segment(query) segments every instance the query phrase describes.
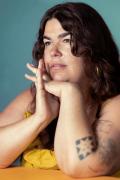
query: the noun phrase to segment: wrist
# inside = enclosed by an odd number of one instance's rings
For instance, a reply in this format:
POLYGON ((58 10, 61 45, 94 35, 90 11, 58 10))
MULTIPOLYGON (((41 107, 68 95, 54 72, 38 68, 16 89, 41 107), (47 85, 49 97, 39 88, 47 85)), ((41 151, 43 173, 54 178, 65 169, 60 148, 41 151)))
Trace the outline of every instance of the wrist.
POLYGON ((49 125, 50 121, 49 121, 45 118, 41 116, 36 113, 35 113, 29 118, 31 118, 31 122, 33 127, 36 127, 36 133, 38 134, 39 133, 49 125))
POLYGON ((48 119, 44 117, 44 116, 37 113, 34 113, 32 116, 34 120, 40 122, 38 123, 42 123, 48 121, 48 119))
POLYGON ((78 85, 70 83, 68 83, 62 92, 61 97, 61 99, 65 100, 64 99, 79 97, 78 96, 80 97, 78 98, 82 98, 82 94, 78 85))
POLYGON ((33 116, 34 116, 34 119, 40 123, 44 123, 45 122, 49 124, 50 123, 51 123, 54 118, 52 117, 54 116, 50 115, 52 114, 47 112, 47 116, 46 114, 43 114, 35 112, 33 116))

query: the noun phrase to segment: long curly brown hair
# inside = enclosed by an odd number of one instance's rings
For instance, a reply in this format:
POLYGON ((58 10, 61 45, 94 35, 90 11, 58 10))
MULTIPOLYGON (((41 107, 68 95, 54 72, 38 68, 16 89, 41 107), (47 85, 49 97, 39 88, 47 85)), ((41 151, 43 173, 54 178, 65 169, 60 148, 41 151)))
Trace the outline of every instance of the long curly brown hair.
MULTIPOLYGON (((93 100, 99 104, 107 99, 117 95, 120 93, 120 70, 119 53, 117 47, 107 26, 100 14, 94 9, 88 5, 83 3, 78 3, 71 2, 67 3, 59 4, 51 8, 46 12, 41 21, 39 30, 37 40, 33 48, 33 59, 35 64, 38 65, 39 59, 43 57, 44 51, 44 47, 43 38, 46 22, 52 18, 56 18, 61 24, 64 30, 68 31, 71 35, 72 41, 71 50, 73 54, 78 57, 84 57, 84 70, 88 78, 90 83, 89 92, 93 100)), ((53 128, 55 131, 55 125, 50 124, 48 128, 53 141, 53 128), (49 130, 53 127, 52 131, 49 130)), ((34 97, 33 103, 35 108, 35 86, 33 85, 31 89, 34 97)))

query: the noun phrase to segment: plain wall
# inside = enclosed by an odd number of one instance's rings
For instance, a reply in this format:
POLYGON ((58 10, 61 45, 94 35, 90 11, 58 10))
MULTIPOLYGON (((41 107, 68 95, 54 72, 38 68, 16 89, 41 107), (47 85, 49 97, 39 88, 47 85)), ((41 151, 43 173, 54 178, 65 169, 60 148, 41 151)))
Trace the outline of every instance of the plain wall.
MULTIPOLYGON (((32 61, 32 57, 31 52, 32 52, 32 48, 36 39, 40 21, 41 17, 46 10, 50 7, 58 3, 65 2, 68 1, 58 0, 19 0, 21 1, 15 0, 0 0, 0 111, 2 111, 7 104, 17 95, 23 90, 30 86, 30 82, 24 78, 24 74, 27 72, 26 63, 32 61)), ((83 2, 87 3, 92 6, 101 14, 108 25, 120 50, 120 19, 119 21, 120 13, 120 0, 84 0, 79 2, 83 2)))

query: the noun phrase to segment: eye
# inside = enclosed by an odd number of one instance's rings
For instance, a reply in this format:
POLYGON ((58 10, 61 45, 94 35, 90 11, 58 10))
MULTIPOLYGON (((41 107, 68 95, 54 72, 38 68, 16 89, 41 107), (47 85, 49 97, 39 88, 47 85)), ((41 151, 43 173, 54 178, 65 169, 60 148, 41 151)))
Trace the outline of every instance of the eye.
POLYGON ((46 46, 48 46, 52 43, 49 41, 45 41, 44 44, 46 46))
POLYGON ((71 43, 71 39, 70 38, 66 38, 62 40, 64 41, 62 42, 67 43, 71 43))

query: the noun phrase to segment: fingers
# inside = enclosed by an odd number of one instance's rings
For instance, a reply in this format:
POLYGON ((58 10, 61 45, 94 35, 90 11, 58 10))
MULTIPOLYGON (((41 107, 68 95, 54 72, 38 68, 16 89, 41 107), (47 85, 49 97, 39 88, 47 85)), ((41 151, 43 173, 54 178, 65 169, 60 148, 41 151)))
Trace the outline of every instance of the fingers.
POLYGON ((36 82, 36 77, 35 76, 31 76, 27 74, 25 74, 25 78, 33 82, 36 82))
POLYGON ((36 74, 37 68, 35 68, 32 64, 28 63, 26 65, 28 69, 34 73, 35 74, 36 74))
MULTIPOLYGON (((35 74, 36 74, 37 68, 33 66, 35 65, 28 63, 26 65, 28 69, 34 73, 35 74)), ((41 68, 42 72, 45 72, 45 67, 43 61, 44 60, 39 60, 40 64, 41 64, 41 68)), ((39 64, 38 65, 39 67, 39 64)))
POLYGON ((50 81, 51 79, 49 75, 47 74, 43 60, 41 60, 43 59, 39 60, 38 68, 34 67, 34 65, 29 63, 26 64, 27 68, 31 71, 32 71, 32 72, 35 76, 30 75, 26 74, 25 73, 25 78, 27 78, 27 79, 32 81, 35 82, 36 82, 37 70, 39 69, 41 71, 42 75, 42 79, 46 82, 50 81))
POLYGON ((35 80, 36 88, 39 90, 43 90, 44 89, 44 85, 42 77, 42 61, 39 61, 38 70, 37 68, 36 77, 36 82, 35 80))
MULTIPOLYGON (((36 75, 37 71, 37 67, 36 69, 32 64, 27 63, 26 65, 28 69, 34 73, 36 75)), ((36 76, 34 76, 26 74, 25 73, 25 78, 33 82, 36 82, 36 76)))

